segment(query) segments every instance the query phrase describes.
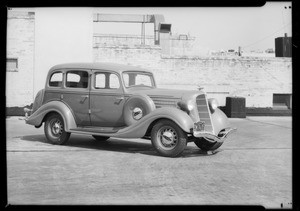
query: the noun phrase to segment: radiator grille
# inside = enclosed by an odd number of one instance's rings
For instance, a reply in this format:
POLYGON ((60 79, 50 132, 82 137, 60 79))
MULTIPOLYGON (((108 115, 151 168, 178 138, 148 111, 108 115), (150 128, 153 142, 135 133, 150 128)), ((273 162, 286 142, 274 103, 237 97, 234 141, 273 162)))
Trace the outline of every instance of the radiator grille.
POLYGON ((212 132, 213 132, 213 128, 211 120, 210 112, 208 106, 205 94, 201 94, 203 95, 198 95, 196 99, 197 107, 200 120, 205 122, 205 131, 212 132))

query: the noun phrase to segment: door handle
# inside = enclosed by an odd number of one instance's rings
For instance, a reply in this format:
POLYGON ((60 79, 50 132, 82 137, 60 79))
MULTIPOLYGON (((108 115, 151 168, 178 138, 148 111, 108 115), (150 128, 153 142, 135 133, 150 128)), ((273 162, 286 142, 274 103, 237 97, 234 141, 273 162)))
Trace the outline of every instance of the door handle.
POLYGON ((84 103, 84 101, 90 96, 86 95, 85 95, 80 96, 84 99, 81 99, 80 103, 84 103))
POLYGON ((117 97, 115 98, 116 100, 117 101, 113 103, 119 105, 120 104, 123 99, 124 101, 124 97, 117 97))

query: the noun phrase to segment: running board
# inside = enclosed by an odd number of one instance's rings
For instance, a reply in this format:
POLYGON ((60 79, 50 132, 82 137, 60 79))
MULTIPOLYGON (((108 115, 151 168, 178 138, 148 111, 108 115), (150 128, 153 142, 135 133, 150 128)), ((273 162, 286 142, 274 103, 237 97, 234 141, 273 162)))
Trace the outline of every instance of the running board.
POLYGON ((79 128, 74 128, 70 129, 70 132, 87 133, 85 132, 92 133, 116 133, 121 129, 125 127, 77 127, 79 128))

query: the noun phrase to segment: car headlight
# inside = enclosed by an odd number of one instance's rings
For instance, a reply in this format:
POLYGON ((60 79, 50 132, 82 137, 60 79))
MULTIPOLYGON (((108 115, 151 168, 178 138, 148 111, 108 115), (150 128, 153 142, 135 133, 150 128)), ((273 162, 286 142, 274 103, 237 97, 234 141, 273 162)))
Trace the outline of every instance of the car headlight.
POLYGON ((219 105, 217 100, 213 98, 209 99, 209 106, 211 110, 211 112, 213 112, 217 109, 219 105))
POLYGON ((183 110, 187 112, 189 112, 193 110, 194 108, 193 102, 191 101, 186 102, 182 101, 181 101, 176 104, 183 110))
POLYGON ((190 101, 187 105, 187 109, 190 111, 194 109, 194 106, 190 101))

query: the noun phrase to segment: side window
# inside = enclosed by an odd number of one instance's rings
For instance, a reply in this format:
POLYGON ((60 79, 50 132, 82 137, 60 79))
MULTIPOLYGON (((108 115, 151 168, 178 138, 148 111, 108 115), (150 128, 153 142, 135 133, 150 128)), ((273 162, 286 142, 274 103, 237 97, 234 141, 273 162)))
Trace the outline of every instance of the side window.
POLYGON ((110 86, 108 86, 112 89, 118 89, 120 87, 119 80, 118 76, 114 74, 110 74, 110 78, 109 82, 110 86))
POLYGON ((95 77, 95 88, 99 89, 103 88, 101 89, 105 88, 106 83, 105 82, 105 74, 99 73, 101 74, 96 74, 95 77))
POLYGON ((66 77, 66 87, 75 88, 87 88, 88 86, 88 73, 85 71, 68 71, 66 77))
POLYGON ((125 73, 123 73, 123 77, 125 86, 128 87, 129 85, 129 74, 125 73))
POLYGON ((120 87, 119 79, 117 75, 112 73, 96 73, 95 78, 95 88, 98 89, 119 89, 120 87))
POLYGON ((152 86, 151 78, 147 75, 143 75, 139 74, 136 76, 136 84, 140 84, 148 86, 152 86))
POLYGON ((52 74, 49 82, 49 86, 54 87, 61 87, 63 78, 63 74, 61 72, 57 72, 52 74))

